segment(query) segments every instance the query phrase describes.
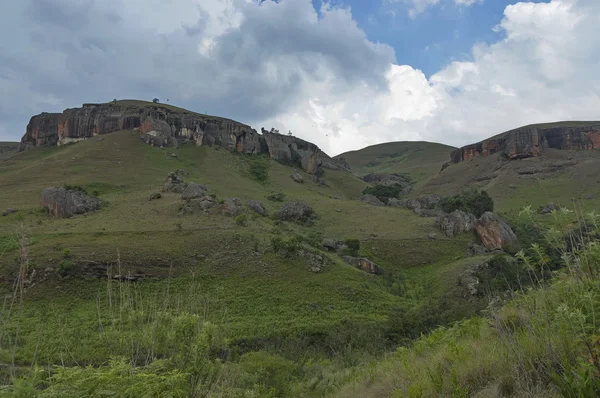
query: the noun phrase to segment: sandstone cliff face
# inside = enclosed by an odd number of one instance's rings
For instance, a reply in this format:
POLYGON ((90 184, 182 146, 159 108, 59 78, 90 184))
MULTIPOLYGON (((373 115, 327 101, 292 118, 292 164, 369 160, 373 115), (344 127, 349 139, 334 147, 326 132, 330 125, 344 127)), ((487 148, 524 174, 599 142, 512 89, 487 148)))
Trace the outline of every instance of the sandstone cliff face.
POLYGON ((43 113, 31 118, 24 136, 21 141, 20 150, 24 150, 29 147, 48 146, 59 146, 73 143, 99 135, 122 130, 138 130, 146 143, 155 146, 170 146, 175 147, 184 142, 190 142, 196 145, 219 146, 233 152, 249 154, 267 154, 276 161, 297 165, 311 174, 320 167, 343 170, 348 170, 347 165, 331 158, 313 144, 294 137, 263 131, 262 136, 249 126, 229 119, 197 114, 178 108, 157 104, 132 101, 118 101, 105 104, 84 104, 82 108, 67 109, 62 113, 43 113))
POLYGON ((587 125, 581 125, 573 127, 562 126, 550 127, 528 126, 513 130, 496 137, 474 144, 463 147, 452 152, 451 161, 455 163, 471 159, 476 156, 488 156, 499 152, 504 154, 509 159, 517 159, 538 156, 547 148, 570 150, 583 150, 600 149, 600 123, 591 123, 587 125))

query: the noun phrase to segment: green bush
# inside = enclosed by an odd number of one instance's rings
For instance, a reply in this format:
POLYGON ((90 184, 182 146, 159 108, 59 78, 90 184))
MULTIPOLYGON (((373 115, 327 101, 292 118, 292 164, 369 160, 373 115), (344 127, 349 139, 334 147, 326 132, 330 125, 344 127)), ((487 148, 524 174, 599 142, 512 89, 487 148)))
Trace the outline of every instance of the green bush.
POLYGON ((70 258, 71 254, 71 253, 70 249, 66 248, 63 251, 63 256, 65 259, 70 258))
POLYGON ((268 161, 261 157, 256 157, 256 158, 249 160, 249 172, 251 177, 255 180, 261 182, 265 182, 268 178, 268 161))
POLYGON ((347 250, 348 254, 353 256, 357 256, 360 249, 360 240, 356 239, 346 239, 345 241, 345 245, 346 245, 348 249, 347 250))
POLYGON ((282 192, 273 192, 267 196, 267 199, 271 201, 278 202, 283 202, 285 198, 285 194, 282 192))
POLYGON ((304 239, 301 235, 297 235, 286 240, 277 236, 271 238, 271 245, 274 252, 282 253, 286 255, 292 255, 296 253, 302 246, 304 239))
POLYGON ((67 184, 65 183, 63 187, 67 190, 78 191, 83 192, 81 193, 87 194, 87 190, 83 187, 78 185, 73 185, 67 184))
POLYGON ((72 272, 74 265, 73 261, 72 261, 68 259, 64 259, 59 265, 59 269, 58 271, 61 276, 66 276, 70 274, 72 272))
POLYGON ((481 217, 481 215, 487 211, 494 211, 494 204, 493 200, 485 190, 469 190, 463 193, 450 197, 444 198, 439 202, 439 206, 443 212, 450 213, 458 210, 474 214, 477 217, 481 217))
POLYGON ((370 194, 376 196, 380 201, 386 202, 390 198, 398 198, 400 194, 404 188, 402 185, 398 184, 388 185, 383 185, 380 184, 368 187, 363 190, 363 194, 370 194))
POLYGON ((235 221, 238 226, 246 227, 248 224, 248 215, 244 213, 242 213, 235 217, 235 221))

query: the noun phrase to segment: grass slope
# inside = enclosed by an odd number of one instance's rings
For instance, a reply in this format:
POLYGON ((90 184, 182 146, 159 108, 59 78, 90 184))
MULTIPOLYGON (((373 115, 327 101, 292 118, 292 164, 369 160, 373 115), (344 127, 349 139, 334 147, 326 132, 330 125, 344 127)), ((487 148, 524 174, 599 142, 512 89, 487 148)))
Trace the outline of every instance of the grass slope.
POLYGON ((391 142, 367 147, 363 149, 344 153, 337 156, 345 158, 354 173, 358 175, 364 175, 372 173, 408 173, 417 181, 425 180, 438 173, 444 163, 449 160, 451 151, 456 148, 442 144, 426 142, 391 142))
POLYGON ((0 160, 8 158, 15 154, 17 150, 19 143, 17 142, 0 142, 0 160))

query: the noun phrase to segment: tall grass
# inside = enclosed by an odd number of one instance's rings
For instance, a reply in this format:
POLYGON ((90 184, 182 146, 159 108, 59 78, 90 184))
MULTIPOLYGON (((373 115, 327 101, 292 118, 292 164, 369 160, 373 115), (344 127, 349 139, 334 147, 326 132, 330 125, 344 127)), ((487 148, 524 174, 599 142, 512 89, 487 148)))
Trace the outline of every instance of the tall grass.
MULTIPOLYGON (((360 396, 436 397, 441 396, 464 397, 470 396, 489 397, 515 396, 530 397, 595 397, 600 395, 600 287, 598 280, 600 269, 600 218, 594 213, 584 215, 563 209, 554 213, 552 225, 542 231, 543 239, 517 254, 517 258, 528 271, 531 281, 511 293, 511 299, 501 306, 498 299, 491 301, 487 317, 477 317, 462 321, 449 328, 440 328, 416 341, 410 348, 400 348, 385 360, 365 370, 338 393, 341 397, 360 396), (553 258, 557 252, 563 269, 551 271, 553 258), (540 277, 548 274, 553 275, 551 279, 540 277)), ((530 209, 525 209, 522 216, 534 222, 530 209)))

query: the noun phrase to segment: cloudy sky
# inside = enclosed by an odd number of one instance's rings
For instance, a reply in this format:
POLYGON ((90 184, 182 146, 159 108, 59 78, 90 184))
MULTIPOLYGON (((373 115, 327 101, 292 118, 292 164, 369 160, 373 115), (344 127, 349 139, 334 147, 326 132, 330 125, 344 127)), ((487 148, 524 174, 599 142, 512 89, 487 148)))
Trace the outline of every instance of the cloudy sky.
POLYGON ((232 118, 252 125, 255 129, 275 127, 316 143, 332 155, 384 141, 415 140, 435 141, 457 146, 470 143, 508 129, 535 122, 578 119, 600 119, 600 0, 517 1, 513 0, 157 0, 3 0, 0 5, 0 140, 20 140, 30 116, 44 111, 55 112, 87 102, 105 102, 117 98, 159 99, 196 111, 232 118))

